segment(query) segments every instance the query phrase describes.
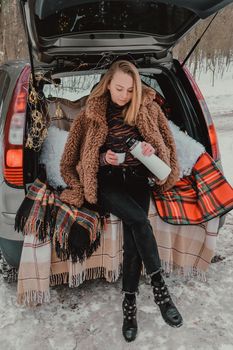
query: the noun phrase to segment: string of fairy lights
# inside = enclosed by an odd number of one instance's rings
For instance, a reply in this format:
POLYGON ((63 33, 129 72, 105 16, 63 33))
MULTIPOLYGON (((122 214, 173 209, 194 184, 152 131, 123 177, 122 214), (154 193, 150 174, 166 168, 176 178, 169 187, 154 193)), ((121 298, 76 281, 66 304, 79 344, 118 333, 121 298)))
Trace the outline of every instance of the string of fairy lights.
MULTIPOLYGON (((50 97, 52 96, 47 97, 42 93, 37 91, 37 87, 33 86, 32 78, 31 76, 29 84, 29 93, 28 102, 30 118, 27 129, 26 147, 36 152, 40 151, 43 143, 48 134, 48 130, 51 120, 51 116, 49 115, 47 106, 51 102, 50 97)), ((70 72, 74 72, 74 76, 69 81, 73 82, 68 86, 64 86, 61 84, 56 82, 56 79, 48 78, 48 77, 41 67, 41 71, 37 71, 35 76, 37 85, 42 81, 43 81, 51 86, 55 92, 55 96, 53 96, 53 102, 56 102, 56 110, 53 119, 61 119, 64 117, 60 102, 59 93, 60 90, 65 90, 72 91, 77 93, 92 87, 96 82, 97 84, 99 78, 96 78, 97 71, 106 69, 118 57, 115 55, 110 54, 102 56, 95 66, 90 68, 90 73, 87 80, 82 76, 75 76, 76 73, 84 68, 88 71, 88 64, 82 61, 70 72), (84 90, 84 83, 86 84, 84 90)))

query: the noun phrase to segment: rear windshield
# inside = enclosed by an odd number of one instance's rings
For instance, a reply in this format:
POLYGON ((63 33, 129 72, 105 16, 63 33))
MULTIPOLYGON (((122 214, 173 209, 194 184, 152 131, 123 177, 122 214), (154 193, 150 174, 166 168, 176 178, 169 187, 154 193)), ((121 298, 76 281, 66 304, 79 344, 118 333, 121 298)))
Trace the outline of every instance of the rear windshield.
POLYGON ((100 74, 90 74, 86 75, 77 76, 59 77, 59 83, 55 85, 51 85, 45 84, 43 88, 43 92, 46 98, 53 98, 51 97, 63 98, 71 101, 75 101, 81 98, 81 97, 89 95, 91 91, 94 87, 99 81, 101 76, 100 74))
MULTIPOLYGON (((55 85, 49 84, 45 84, 43 88, 43 92, 46 98, 50 99, 51 98, 61 98, 66 99, 72 101, 76 101, 85 96, 89 95, 92 90, 101 78, 101 74, 90 74, 86 75, 77 76, 59 77, 59 83, 55 85)), ((142 73, 141 78, 142 82, 156 90, 158 92, 163 96, 163 93, 156 79, 151 77, 150 74, 142 73)))
POLYGON ((193 19, 194 15, 192 12, 186 9, 170 5, 149 1, 138 0, 132 1, 89 1, 73 6, 74 1, 61 1, 57 2, 53 0, 53 7, 51 2, 47 3, 48 8, 39 9, 36 7, 36 12, 35 19, 37 30, 40 36, 45 37, 60 36, 77 33, 95 31, 110 31, 137 32, 160 35, 171 35, 180 31, 187 23, 193 19))

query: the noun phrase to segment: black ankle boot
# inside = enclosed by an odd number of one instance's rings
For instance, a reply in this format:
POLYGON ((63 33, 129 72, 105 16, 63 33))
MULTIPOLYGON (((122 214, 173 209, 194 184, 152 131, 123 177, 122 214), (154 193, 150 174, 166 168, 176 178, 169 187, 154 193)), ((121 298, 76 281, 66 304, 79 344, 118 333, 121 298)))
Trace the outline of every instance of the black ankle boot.
POLYGON ((152 277, 151 285, 153 286, 154 301, 159 307, 163 318, 166 323, 173 327, 178 327, 182 326, 183 322, 183 321, 182 317, 174 304, 172 300, 165 282, 162 277, 159 280, 152 277))
POLYGON ((123 312, 123 321, 122 332, 125 339, 128 342, 135 340, 137 333, 137 321, 136 316, 137 310, 136 303, 136 299, 135 295, 130 298, 130 299, 125 296, 125 297, 122 304, 123 312))

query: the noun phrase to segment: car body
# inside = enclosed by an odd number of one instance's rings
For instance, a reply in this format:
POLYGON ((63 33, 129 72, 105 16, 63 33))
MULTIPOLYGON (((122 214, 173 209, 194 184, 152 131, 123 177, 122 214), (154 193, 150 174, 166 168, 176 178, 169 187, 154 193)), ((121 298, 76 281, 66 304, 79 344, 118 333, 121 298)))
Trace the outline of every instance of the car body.
POLYGON ((213 122, 201 92, 188 71, 182 64, 173 58, 172 48, 200 19, 206 18, 233 1, 198 0, 193 3, 187 0, 171 1, 105 1, 75 0, 69 1, 61 0, 57 2, 50 0, 21 0, 21 6, 31 57, 31 67, 27 61, 6 63, 0 67, 1 86, 0 91, 0 141, 2 145, 2 170, 0 176, 0 247, 8 263, 15 267, 19 265, 23 236, 14 231, 14 218, 29 186, 37 176, 39 167, 39 152, 25 147, 31 116, 27 101, 29 92, 29 80, 32 66, 33 81, 40 93, 48 100, 52 98, 70 99, 64 92, 73 80, 73 89, 79 93, 71 98, 75 100, 89 93, 113 60, 117 58, 131 58, 138 68, 143 82, 156 90, 163 103, 163 107, 169 119, 173 120, 182 130, 205 146, 206 150, 221 167, 221 163, 216 133, 213 122), (58 96, 50 84, 57 81, 64 93, 58 96))
POLYGON ((28 90, 28 84, 30 72, 30 66, 28 62, 24 61, 11 61, 0 66, 0 80, 1 82, 0 97, 0 185, 0 246, 4 256, 8 263, 12 266, 18 266, 21 253, 23 237, 14 231, 14 224, 15 214, 21 203, 25 195, 23 184, 22 153, 22 149, 21 145, 23 140, 22 128, 24 127, 24 119, 26 114, 26 110, 28 90), (4 166, 4 155, 7 151, 8 145, 12 146, 8 157, 15 158, 16 163, 19 156, 21 164, 8 168, 4 166), (6 134, 8 139, 6 142, 6 134))

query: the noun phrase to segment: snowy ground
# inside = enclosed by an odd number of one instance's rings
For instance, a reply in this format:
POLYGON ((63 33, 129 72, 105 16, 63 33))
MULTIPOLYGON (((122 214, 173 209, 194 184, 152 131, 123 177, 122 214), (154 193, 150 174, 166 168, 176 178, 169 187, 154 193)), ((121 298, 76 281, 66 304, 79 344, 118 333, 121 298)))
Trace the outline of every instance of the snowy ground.
POLYGON ((233 77, 233 62, 228 67, 226 71, 222 77, 221 72, 216 72, 214 81, 214 85, 212 85, 213 76, 211 70, 205 73, 201 72, 197 74, 197 82, 199 87, 204 95, 211 113, 215 116, 220 115, 226 114, 233 113, 233 83, 232 85, 233 77))
MULTIPOLYGON (((226 257, 223 261, 211 265, 206 283, 195 280, 184 281, 181 277, 171 277, 167 279, 167 283, 174 299, 184 319, 184 325, 179 329, 173 329, 164 323, 157 308, 153 302, 151 289, 146 280, 141 279, 140 293, 138 300, 138 311, 139 333, 135 342, 128 344, 123 340, 121 333, 122 314, 121 309, 121 280, 114 284, 109 284, 101 280, 88 282, 76 289, 70 289, 66 287, 56 287, 51 290, 51 304, 32 309, 27 309, 16 304, 16 284, 5 284, 0 275, 0 313, 1 317, 0 332, 0 349, 9 350, 105 350, 125 350, 130 349, 139 350, 233 350, 233 308, 232 303, 233 295, 232 291, 233 279, 233 212, 227 214, 227 220, 219 235, 218 244, 218 252, 226 257)), ((228 179, 233 186, 233 169, 232 164, 233 142, 233 114, 221 116, 216 116, 215 121, 219 137, 224 169, 228 179)), ((233 95, 229 96, 223 96, 227 104, 230 97, 233 106, 233 95)), ((212 113, 216 110, 212 104, 212 113)))

